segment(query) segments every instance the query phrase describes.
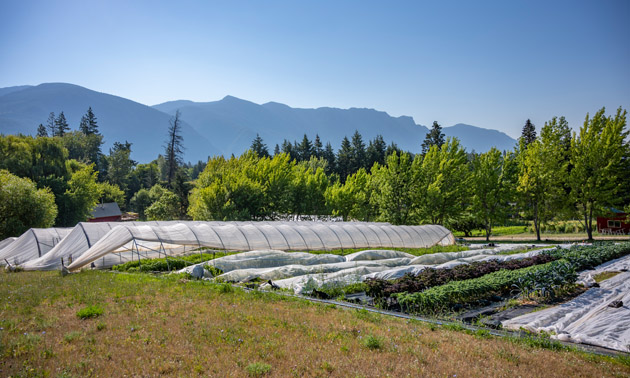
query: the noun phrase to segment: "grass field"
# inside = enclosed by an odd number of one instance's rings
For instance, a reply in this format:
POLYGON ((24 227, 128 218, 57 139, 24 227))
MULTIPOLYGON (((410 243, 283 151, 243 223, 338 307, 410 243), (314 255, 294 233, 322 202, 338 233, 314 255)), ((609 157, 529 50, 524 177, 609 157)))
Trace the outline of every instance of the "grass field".
POLYGON ((559 344, 536 340, 518 341, 491 337, 485 331, 469 335, 455 327, 436 327, 417 322, 385 317, 364 311, 348 310, 269 293, 245 292, 232 286, 185 280, 178 276, 159 276, 98 271, 87 271, 62 278, 57 272, 0 273, 0 376, 22 377, 157 376, 195 377, 200 376, 297 376, 403 377, 407 376, 474 377, 553 376, 557 377, 630 376, 630 359, 601 357, 560 348, 559 344))

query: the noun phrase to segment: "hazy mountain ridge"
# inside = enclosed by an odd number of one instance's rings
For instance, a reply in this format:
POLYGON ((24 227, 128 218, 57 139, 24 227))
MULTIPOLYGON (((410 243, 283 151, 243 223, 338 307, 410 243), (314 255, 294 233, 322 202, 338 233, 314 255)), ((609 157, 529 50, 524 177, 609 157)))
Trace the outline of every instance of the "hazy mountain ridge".
MULTIPOLYGON (((45 124, 50 112, 54 112, 57 116, 62 110, 72 130, 78 129, 80 119, 91 105, 97 119, 100 131, 104 136, 105 144, 103 149, 105 154, 115 141, 123 142, 128 141, 132 143, 132 158, 141 162, 147 162, 156 158, 158 154, 163 152, 163 146, 171 116, 145 105, 120 97, 94 91, 76 85, 61 83, 47 83, 6 94, 0 97, 0 132, 4 134, 35 134, 40 123, 45 124)), ((219 152, 209 141, 188 125, 184 123, 183 132, 187 149, 186 158, 190 160, 204 160, 209 156, 219 152)))
MULTIPOLYGON (((343 137, 352 135, 356 129, 361 133, 366 143, 380 133, 388 143, 394 141, 401 148, 414 152, 419 152, 428 128, 415 123, 411 116, 392 117, 385 112, 366 108, 355 108, 343 109, 326 107, 316 108, 292 108, 282 103, 270 102, 260 105, 231 96, 227 96, 221 100, 212 102, 195 102, 181 100, 154 105, 153 107, 166 113, 173 114, 178 109, 182 112, 183 118, 204 136, 211 128, 217 145, 224 146, 224 153, 239 153, 247 149, 258 132, 271 150, 276 144, 281 144, 284 139, 300 142, 305 132, 312 141, 317 133, 325 144, 329 140, 334 147, 338 148, 343 137)), ((459 138, 468 151, 485 152, 494 146, 502 150, 512 149, 516 141, 504 133, 494 130, 463 124, 442 128, 445 135, 459 138)))
MULTIPOLYGON (((327 107, 313 109, 295 108, 276 102, 269 102, 261 105, 231 96, 212 102, 195 102, 187 100, 172 101, 150 107, 124 98, 94 91, 76 85, 60 83, 49 83, 36 86, 0 88, 0 134, 35 134, 39 123, 45 123, 49 113, 63 111, 72 129, 76 130, 82 116, 90 105, 97 116, 101 132, 105 137, 104 153, 116 141, 128 141, 132 143, 133 158, 141 162, 151 161, 162 151, 170 119, 179 108, 184 124, 185 161, 205 160, 209 156, 220 154, 227 156, 240 154, 248 148, 258 133, 271 150, 285 139, 300 142, 306 133, 312 141, 317 133, 324 144, 329 141, 336 150, 344 136, 351 137, 356 129, 361 133, 366 143, 380 133, 387 143, 396 142, 400 148, 418 153, 428 128, 415 123, 411 116, 392 117, 385 112, 366 108, 343 109, 327 107)), ((451 127, 443 127, 445 135, 458 137, 469 151, 483 152, 494 146, 502 150, 514 148, 515 140, 501 132, 458 123, 451 127)))

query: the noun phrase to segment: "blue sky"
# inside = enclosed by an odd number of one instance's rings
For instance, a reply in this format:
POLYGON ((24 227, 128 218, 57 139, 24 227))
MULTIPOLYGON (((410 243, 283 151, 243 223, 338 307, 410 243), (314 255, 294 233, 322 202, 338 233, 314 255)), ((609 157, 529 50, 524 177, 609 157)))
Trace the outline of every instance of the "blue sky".
POLYGON ((394 116, 409 115, 419 124, 430 125, 434 119, 446 127, 461 122, 498 130, 517 138, 527 117, 539 128, 554 115, 565 115, 574 129, 580 127, 587 112, 593 113, 604 105, 611 112, 620 106, 630 109, 630 0, 576 1, 313 1, 60 1, 4 0, 0 2, 0 87, 47 82, 68 82, 151 105, 171 100, 215 101, 229 94, 258 103, 277 101, 296 107, 367 107, 385 111, 394 116))

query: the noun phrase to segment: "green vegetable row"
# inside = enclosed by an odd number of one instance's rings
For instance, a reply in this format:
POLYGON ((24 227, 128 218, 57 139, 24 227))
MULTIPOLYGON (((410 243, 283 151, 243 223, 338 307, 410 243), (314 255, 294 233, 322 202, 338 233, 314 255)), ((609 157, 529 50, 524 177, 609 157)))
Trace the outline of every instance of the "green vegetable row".
POLYGON ((594 267, 602 263, 630 254, 630 242, 617 245, 595 246, 586 246, 574 247, 568 250, 556 250, 552 252, 563 259, 544 264, 511 271, 503 270, 488 274, 478 278, 453 282, 416 293, 400 293, 394 295, 403 311, 414 313, 438 313, 449 310, 458 305, 464 305, 490 298, 497 295, 504 296, 514 292, 528 294, 534 291, 545 294, 556 290, 564 286, 574 284, 577 277, 575 272, 594 267))

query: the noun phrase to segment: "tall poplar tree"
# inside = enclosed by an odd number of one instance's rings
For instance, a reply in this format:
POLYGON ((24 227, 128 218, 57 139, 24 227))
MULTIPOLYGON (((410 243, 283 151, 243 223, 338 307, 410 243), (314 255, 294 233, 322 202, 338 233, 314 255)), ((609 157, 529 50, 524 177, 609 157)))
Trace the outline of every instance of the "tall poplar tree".
POLYGON ((627 112, 620 107, 614 117, 605 115, 605 108, 601 108, 591 119, 588 114, 578 134, 574 134, 571 144, 571 156, 570 161, 572 168, 569 177, 569 185, 571 189, 571 198, 584 223, 589 239, 592 239, 593 224, 593 217, 599 214, 607 213, 608 208, 618 204, 620 200, 618 195, 629 174, 623 158, 630 156, 629 152, 630 146, 626 139, 629 133, 626 129, 626 118, 627 112))

